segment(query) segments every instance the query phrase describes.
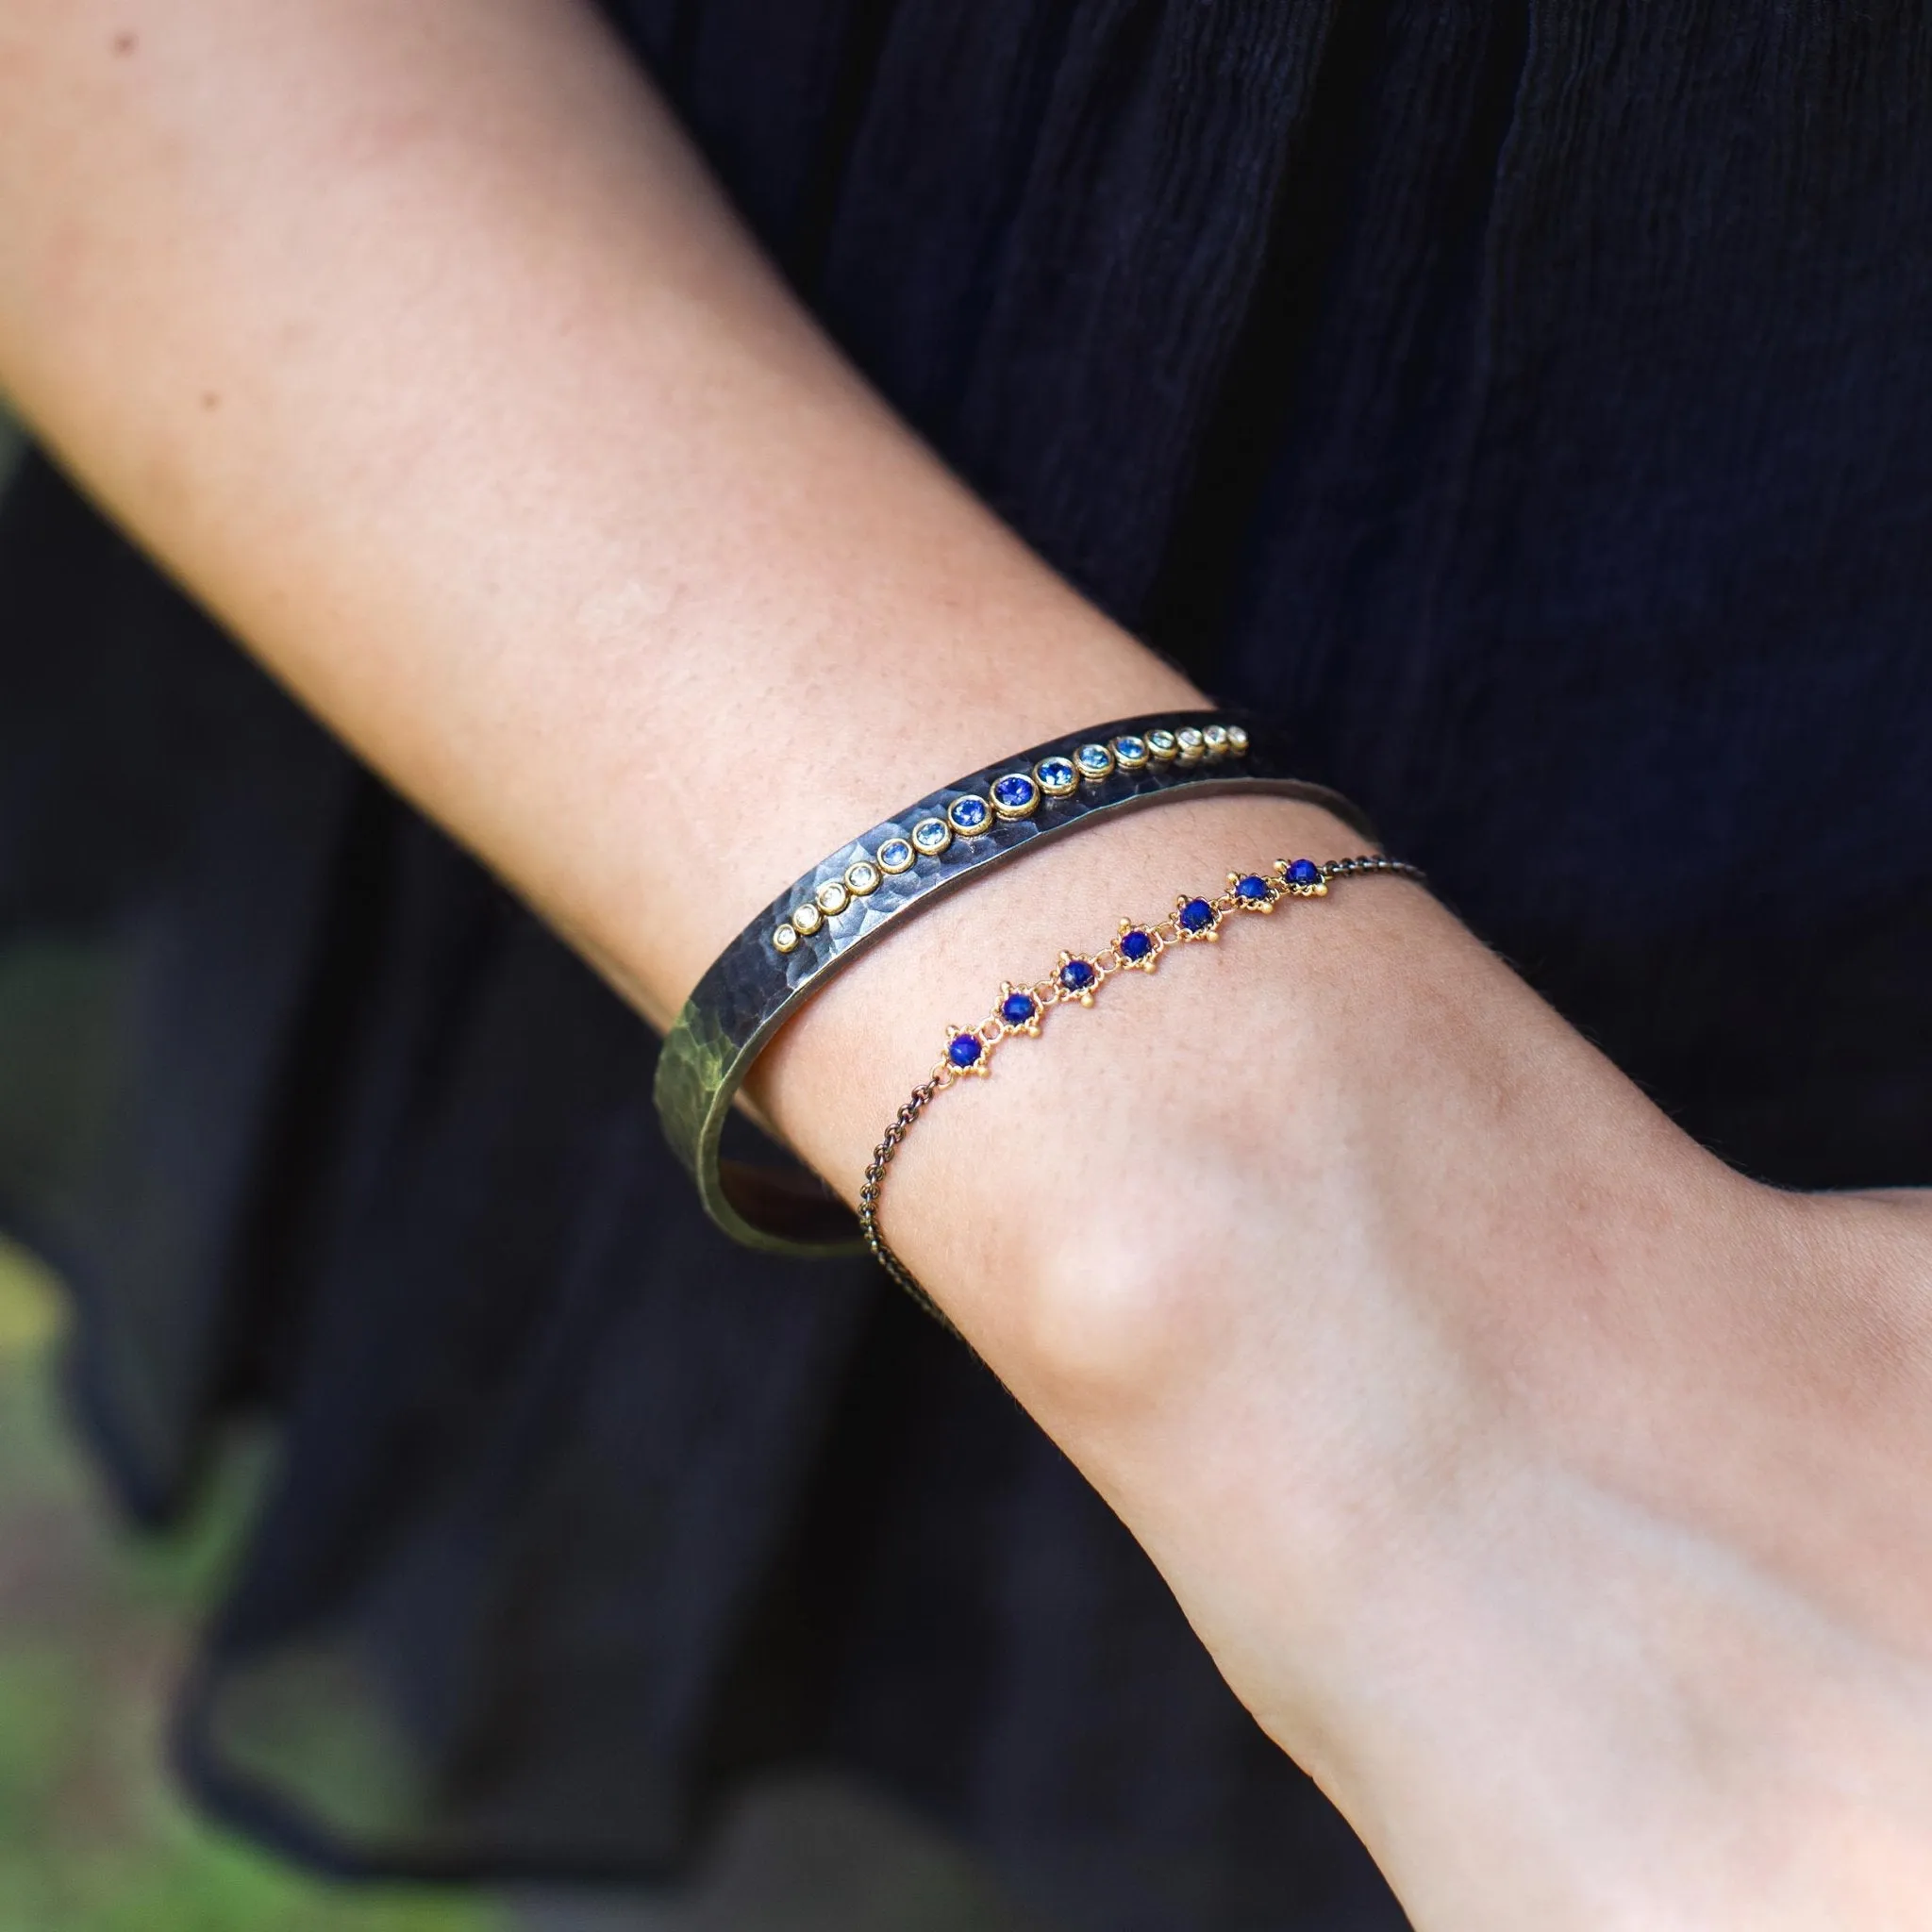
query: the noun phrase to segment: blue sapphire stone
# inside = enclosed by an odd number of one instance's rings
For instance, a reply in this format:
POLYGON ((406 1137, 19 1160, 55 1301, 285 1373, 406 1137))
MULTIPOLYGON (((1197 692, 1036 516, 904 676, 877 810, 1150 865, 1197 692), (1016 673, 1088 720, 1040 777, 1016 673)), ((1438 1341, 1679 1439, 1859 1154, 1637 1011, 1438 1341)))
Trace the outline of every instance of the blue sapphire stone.
POLYGON ((963 1033, 953 1038, 948 1044, 947 1055, 950 1061, 957 1068, 965 1069, 975 1065, 982 1057, 983 1043, 974 1034, 963 1033))
POLYGON ((1131 929, 1122 936, 1118 943, 1118 950, 1123 958, 1130 962, 1137 962, 1148 956, 1154 950, 1154 941, 1149 934, 1140 929, 1131 929))
POLYGON ((1095 979, 1095 970, 1091 963, 1082 959, 1071 959, 1059 971, 1058 977, 1062 986, 1071 991, 1079 992, 1090 987, 1095 979))
POLYGON ((975 828, 985 824, 989 809, 983 801, 975 797, 963 797, 954 803, 949 813, 955 825, 964 828, 975 828))
POLYGON ((1001 1019, 1009 1025, 1024 1025, 1035 1017, 1037 1007, 1035 1000, 1028 993, 1017 992, 1007 997, 1000 1007, 1001 1019))
POLYGON ((1214 909, 1207 900, 1196 898, 1188 902, 1178 912, 1178 924, 1187 931, 1199 932, 1212 925, 1214 919, 1214 909))
POLYGON ((1258 875, 1250 874, 1241 878, 1236 885, 1236 894, 1245 901, 1265 903, 1269 897, 1269 888, 1267 882, 1258 875))
POLYGON ((1077 775, 1072 763, 1064 758, 1053 758, 1042 761, 1037 769, 1041 781, 1048 786, 1064 788, 1073 786, 1077 775))
POLYGON ((1321 868, 1314 860, 1304 858, 1295 859, 1287 869, 1286 876, 1291 884, 1304 886, 1318 884, 1322 879, 1321 868))
POLYGON ((993 795, 997 803, 1010 809, 1023 809, 1032 802, 1037 791, 1033 780, 1022 774, 1010 774, 1000 779, 993 789, 993 795))

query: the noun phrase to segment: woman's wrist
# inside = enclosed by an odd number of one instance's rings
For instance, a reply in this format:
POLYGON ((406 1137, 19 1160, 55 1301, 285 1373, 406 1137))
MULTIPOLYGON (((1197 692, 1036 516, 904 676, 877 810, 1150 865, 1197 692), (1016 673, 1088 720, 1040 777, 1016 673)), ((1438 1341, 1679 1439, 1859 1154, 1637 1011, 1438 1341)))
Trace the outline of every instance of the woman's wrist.
MULTIPOLYGON (((1074 1007, 1047 1015, 1043 1039, 1002 1051, 994 1078, 949 1094, 926 1115, 895 1166, 884 1231, 942 1297, 963 1298, 966 1324, 1024 1314, 1033 1291, 1065 1266, 1092 1221, 1098 1241, 1121 1226, 1109 1193, 1141 1158, 1208 1102, 1232 1119, 1256 1101, 1243 1082, 1280 1072, 1282 1052, 1321 1019, 1326 976, 1351 972, 1350 899, 1414 891, 1366 878, 1339 886, 1325 902, 1290 901, 1274 921, 1232 921, 1222 944, 1171 954, 1157 975, 1123 974, 1090 1012, 1074 1007)), ((1125 917, 1158 919, 1180 889, 1219 891, 1229 869, 1265 867, 1276 858, 1335 858, 1360 849, 1360 837, 1316 809, 1282 800, 1241 798, 1175 802, 1088 830, 978 883, 908 925, 810 1005, 770 1048, 755 1075, 753 1094, 789 1140, 850 1198, 885 1123, 940 1057, 948 1028, 979 1020, 1003 981, 1044 977, 1062 948, 1101 950, 1125 917)), ((1152 1225, 1143 1231, 1150 1255, 1165 1235, 1152 1225)))

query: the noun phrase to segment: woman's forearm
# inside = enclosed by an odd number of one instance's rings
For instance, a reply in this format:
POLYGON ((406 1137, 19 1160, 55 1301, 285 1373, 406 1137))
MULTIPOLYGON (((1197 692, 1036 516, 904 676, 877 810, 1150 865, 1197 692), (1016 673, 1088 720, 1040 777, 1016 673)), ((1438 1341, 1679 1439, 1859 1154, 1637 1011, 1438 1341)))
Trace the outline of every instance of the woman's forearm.
POLYGON ((263 8, 249 0, 16 0, 0 10, 0 384, 78 477, 327 722, 501 871, 620 966, 661 1019, 741 920, 824 850, 955 770, 1091 718, 1189 699, 1189 686, 1063 586, 944 472, 844 366, 760 258, 621 49, 577 0, 348 0, 263 8))

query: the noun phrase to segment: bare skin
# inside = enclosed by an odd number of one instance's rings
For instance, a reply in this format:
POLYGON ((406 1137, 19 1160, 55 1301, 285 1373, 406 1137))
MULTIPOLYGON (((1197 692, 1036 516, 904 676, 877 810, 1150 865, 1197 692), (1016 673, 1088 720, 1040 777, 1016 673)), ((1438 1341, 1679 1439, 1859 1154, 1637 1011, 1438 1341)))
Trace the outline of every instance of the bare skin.
MULTIPOLYGON (((1257 1718, 1336 1796, 1424 1928, 1924 1926, 1932 1911, 1932 1220, 1920 1198, 1792 1198, 1746 1182, 1703 1153, 1419 891, 1368 880, 1136 979, 936 1108, 907 1145, 889 1204, 894 1240, 980 1351, 1133 1527, 1257 1718), (1118 1096, 1078 1139, 1027 1135, 1036 1109, 1093 1090, 1118 1096)), ((660 1024, 739 924, 825 848, 955 772, 1065 727, 1196 696, 992 521, 842 366, 756 256, 662 111, 591 16, 567 0, 0 0, 0 386, 80 479, 317 713, 542 909, 660 1024), (800 780, 776 832, 708 777, 720 752, 800 780)), ((1238 863, 1352 849, 1341 826, 1279 802, 1177 806, 1068 841, 908 926, 812 1008, 766 1058, 758 1097, 794 1146, 850 1195, 883 1118, 994 986, 1238 863)))

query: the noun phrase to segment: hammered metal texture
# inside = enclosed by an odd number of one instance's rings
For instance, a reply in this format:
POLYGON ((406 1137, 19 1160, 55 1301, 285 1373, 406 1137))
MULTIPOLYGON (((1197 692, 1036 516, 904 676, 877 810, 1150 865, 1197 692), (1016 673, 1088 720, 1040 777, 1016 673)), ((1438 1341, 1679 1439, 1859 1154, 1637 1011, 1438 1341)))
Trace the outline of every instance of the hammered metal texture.
POLYGON ((718 1146, 733 1098, 761 1046, 808 994, 858 956, 895 920, 1033 845, 1111 813, 1144 806, 1177 792, 1267 791, 1316 803, 1372 841, 1374 830, 1346 799, 1291 775, 1276 735, 1262 722, 1235 711, 1153 713, 1066 735, 984 768, 931 793, 833 852, 774 899, 726 948, 704 976, 665 1041, 655 1081, 655 1098, 665 1134, 699 1186, 707 1208, 723 1228, 748 1245, 786 1252, 848 1252, 859 1246, 856 1219, 804 1171, 720 1169, 718 1146), (854 901, 785 956, 770 942, 773 929, 821 885, 842 877, 848 866, 969 793, 986 798, 995 778, 1096 740, 1217 722, 1241 724, 1250 734, 1247 752, 1191 762, 1156 762, 1083 784, 1068 798, 1044 798, 1033 818, 993 821, 983 835, 957 839, 943 855, 919 858, 908 871, 884 876, 876 891, 854 901))

